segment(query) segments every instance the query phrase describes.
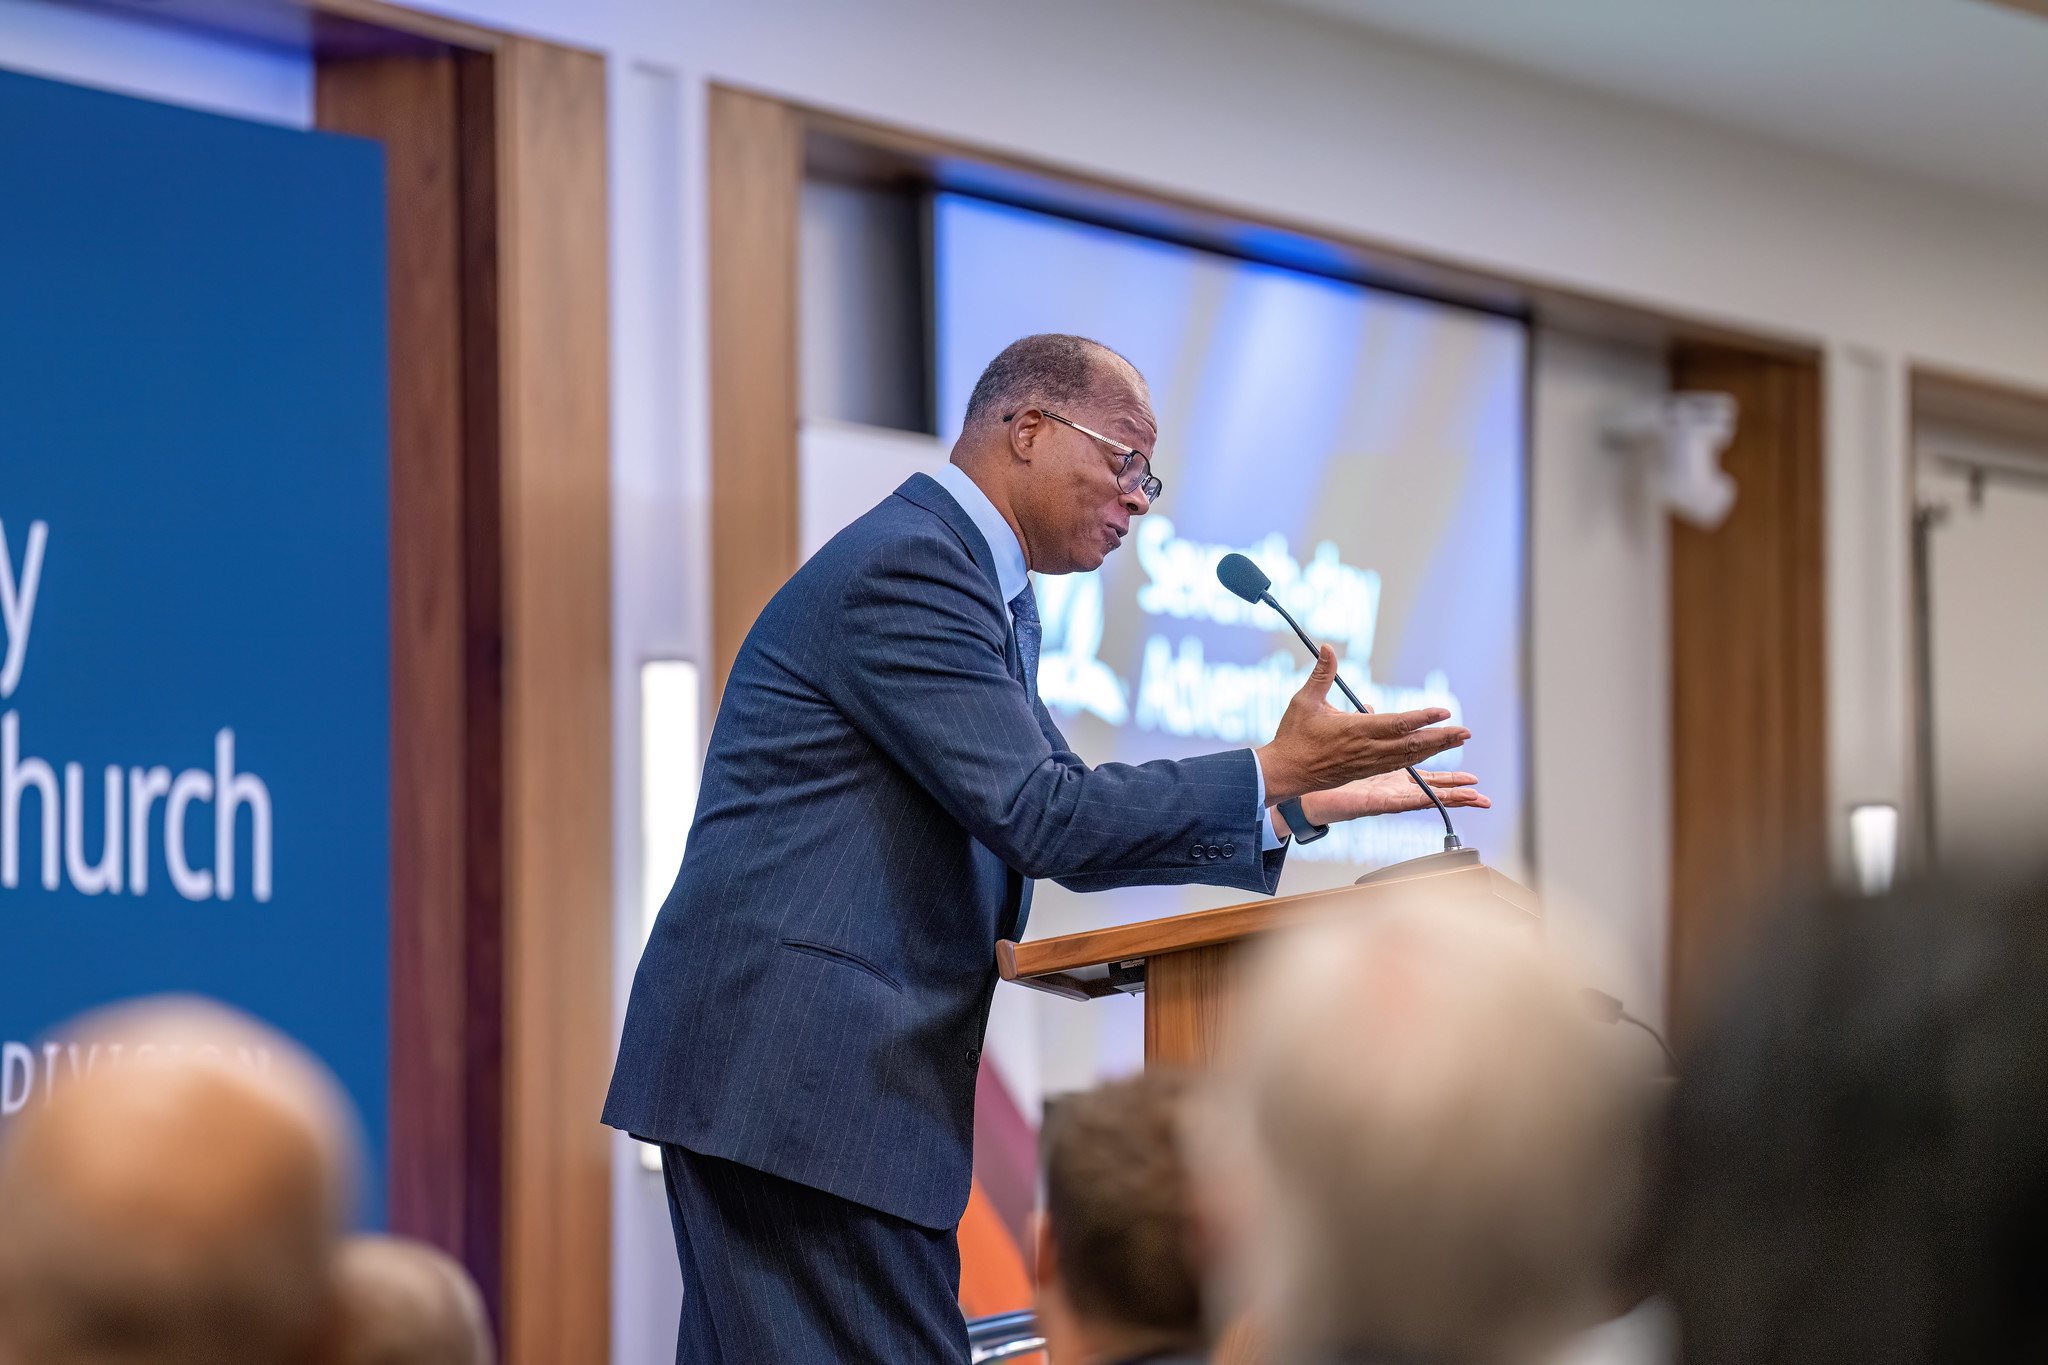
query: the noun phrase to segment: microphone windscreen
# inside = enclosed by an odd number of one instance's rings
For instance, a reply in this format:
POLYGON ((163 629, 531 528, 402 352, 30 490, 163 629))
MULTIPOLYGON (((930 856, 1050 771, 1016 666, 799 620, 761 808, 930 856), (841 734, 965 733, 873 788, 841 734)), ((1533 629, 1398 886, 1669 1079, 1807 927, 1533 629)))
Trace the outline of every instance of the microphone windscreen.
POLYGON ((1255 563, 1242 554, 1233 553, 1223 557, 1218 563, 1216 571, 1219 581, 1230 591, 1248 602, 1257 603, 1271 585, 1271 580, 1255 563))

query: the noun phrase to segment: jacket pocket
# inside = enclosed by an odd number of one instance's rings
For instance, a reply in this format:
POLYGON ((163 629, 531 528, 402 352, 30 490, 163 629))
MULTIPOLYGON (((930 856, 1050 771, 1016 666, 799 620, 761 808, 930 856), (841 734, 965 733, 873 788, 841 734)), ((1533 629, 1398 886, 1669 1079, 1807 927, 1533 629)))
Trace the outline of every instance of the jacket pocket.
POLYGON ((781 940, 782 947, 818 956, 850 966, 871 976, 897 993, 902 993, 902 987, 890 976, 875 965, 858 955, 833 947, 799 939, 787 938, 781 940))

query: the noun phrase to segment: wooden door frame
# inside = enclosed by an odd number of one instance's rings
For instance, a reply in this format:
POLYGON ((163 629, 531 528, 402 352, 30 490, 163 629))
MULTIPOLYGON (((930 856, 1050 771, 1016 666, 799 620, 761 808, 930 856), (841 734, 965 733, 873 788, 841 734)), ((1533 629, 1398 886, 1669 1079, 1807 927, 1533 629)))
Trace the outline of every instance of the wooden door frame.
POLYGON ((356 2, 329 10, 349 38, 316 50, 321 127, 376 136, 387 148, 391 256, 393 471, 393 918, 392 1225, 458 1253, 486 1288, 510 1363, 603 1358, 609 1336, 610 1140, 598 1120, 610 1058, 611 942, 609 415, 605 68, 599 55, 356 2))
POLYGON ((508 1363, 538 1365, 608 1356, 611 1144, 598 1119, 609 1069, 612 989, 607 106, 602 56, 367 0, 72 0, 83 7, 311 53, 316 78, 316 127, 378 140, 386 154, 391 445, 391 1038, 388 1203, 390 1228, 438 1244, 465 1262, 484 1289, 508 1363))
POLYGON ((1739 490, 1726 522, 1711 531, 1673 522, 1670 552, 1672 695, 1672 851, 1667 1016, 1681 1035, 1709 996, 1722 965, 1744 948, 1757 919, 1775 903, 1818 890, 1828 879, 1828 784, 1826 756, 1823 375, 1820 359, 1717 344, 1678 346, 1671 356, 1673 388, 1731 392, 1740 407, 1736 431, 1721 460, 1739 490))

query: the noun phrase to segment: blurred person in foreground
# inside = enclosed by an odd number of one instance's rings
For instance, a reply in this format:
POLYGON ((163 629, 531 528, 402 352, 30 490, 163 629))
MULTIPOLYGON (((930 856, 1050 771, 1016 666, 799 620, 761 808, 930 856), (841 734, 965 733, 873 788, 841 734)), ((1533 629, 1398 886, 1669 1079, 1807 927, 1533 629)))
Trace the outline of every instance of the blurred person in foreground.
POLYGON ((1189 1151, 1206 1225, 1215 1229, 1221 1274, 1212 1297, 1216 1309, 1248 1312, 1250 1329, 1275 1361, 1477 1365, 1540 1359, 1575 1332, 1611 1315, 1610 1275, 1631 1235, 1648 1090, 1613 1031, 1590 1018, 1581 996, 1529 923, 1493 911, 1425 902, 1319 924, 1275 941, 1250 970, 1231 1054, 1191 1115, 1189 1151))
POLYGON ((1037 1229, 1038 1318, 1053 1365, 1183 1365, 1205 1359, 1200 1271, 1195 1258, 1187 1176, 1177 1143, 1188 1080, 1177 1072, 1157 1070, 1055 1101, 1041 1135, 1046 1206, 1037 1229))
POLYGON ((1688 1365, 1761 1362, 1874 1365, 2039 1360, 2048 1354, 2048 884, 1929 884, 1883 899, 1810 903, 1772 923, 1743 972, 1728 982, 1687 1052, 1671 1115, 1660 1224, 1664 1282, 1678 1312, 1681 1355, 1688 1365))
POLYGON ((344 1318, 346 1343, 338 1365, 492 1365, 496 1353, 480 1291, 463 1267, 446 1253, 421 1242, 393 1236, 358 1235, 345 1240, 337 1257, 336 1276, 344 1318))
POLYGON ((12 1365, 288 1365, 331 1358, 337 1319, 331 1260, 351 1193, 354 1148, 346 1103, 318 1064, 284 1037, 222 1007, 195 1000, 162 1000, 103 1011, 62 1030, 84 1065, 11 1122, 0 1155, 0 1361, 12 1365))

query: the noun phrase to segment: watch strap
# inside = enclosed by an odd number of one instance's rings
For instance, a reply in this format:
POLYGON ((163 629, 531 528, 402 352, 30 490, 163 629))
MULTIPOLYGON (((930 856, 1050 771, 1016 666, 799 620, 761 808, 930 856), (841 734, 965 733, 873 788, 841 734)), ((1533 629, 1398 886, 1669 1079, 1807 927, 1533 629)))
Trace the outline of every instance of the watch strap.
POLYGON ((1329 827, 1325 825, 1318 826, 1310 822, 1306 815, 1299 797, 1279 802, 1276 807, 1298 843, 1313 842, 1327 835, 1329 827))

